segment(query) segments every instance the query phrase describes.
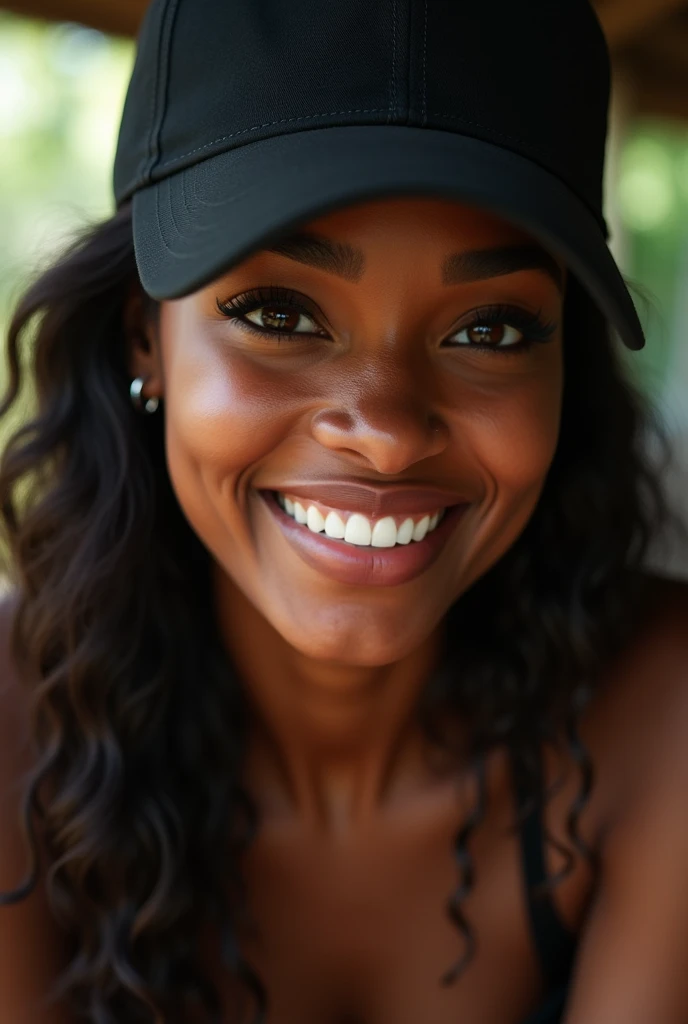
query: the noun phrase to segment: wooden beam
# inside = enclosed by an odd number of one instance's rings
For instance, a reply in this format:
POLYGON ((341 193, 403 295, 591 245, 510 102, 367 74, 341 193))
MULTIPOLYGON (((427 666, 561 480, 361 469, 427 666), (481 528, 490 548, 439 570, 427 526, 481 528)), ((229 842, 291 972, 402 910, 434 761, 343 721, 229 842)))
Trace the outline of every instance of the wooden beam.
POLYGON ((686 6, 686 0, 606 0, 597 4, 599 17, 611 47, 617 49, 635 41, 654 24, 669 17, 673 13, 686 6))
MULTIPOLYGON (((79 22, 105 31, 134 36, 141 22, 146 5, 146 0, 0 0, 0 6, 26 16, 56 20, 79 22)), ((597 0, 596 4, 601 21, 611 46, 617 48, 625 45, 637 38, 649 27, 682 7, 688 7, 686 0, 597 0)))
POLYGON ((688 19, 672 19, 668 24, 660 26, 658 30, 643 39, 641 44, 637 44, 629 54, 631 60, 635 54, 636 59, 646 63, 665 75, 674 75, 678 78, 688 78, 688 19))
POLYGON ((136 34, 146 6, 146 0, 0 0, 0 7, 28 17, 52 20, 77 22, 109 33, 132 36, 136 34))
POLYGON ((638 115, 688 121, 688 63, 674 64, 649 50, 639 48, 626 54, 624 62, 630 79, 633 83, 634 99, 634 118, 638 115))
POLYGON ((688 80, 684 80, 679 86, 675 81, 664 82, 658 81, 649 83, 639 90, 636 114, 652 117, 667 118, 685 123, 688 119, 688 80))
MULTIPOLYGON (((141 22, 148 0, 0 0, 0 7, 28 17, 77 22, 111 33, 134 36, 141 22)), ((688 0, 595 0, 602 25, 612 48, 617 50, 635 42, 640 43, 645 32, 683 7, 688 12, 688 0)))

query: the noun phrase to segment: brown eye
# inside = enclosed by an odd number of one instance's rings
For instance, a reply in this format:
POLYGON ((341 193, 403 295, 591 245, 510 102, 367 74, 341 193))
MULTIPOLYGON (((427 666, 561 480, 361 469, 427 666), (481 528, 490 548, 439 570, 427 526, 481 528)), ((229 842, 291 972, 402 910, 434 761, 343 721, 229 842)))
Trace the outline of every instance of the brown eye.
POLYGON ((317 332, 317 326, 312 318, 292 307, 273 304, 261 306, 245 314, 245 319, 259 327, 270 329, 285 333, 313 333, 317 332))
POLYGON ((524 338, 524 333, 505 323, 488 324, 484 323, 476 323, 465 328, 453 335, 450 341, 458 345, 477 345, 504 348, 519 344, 524 338))

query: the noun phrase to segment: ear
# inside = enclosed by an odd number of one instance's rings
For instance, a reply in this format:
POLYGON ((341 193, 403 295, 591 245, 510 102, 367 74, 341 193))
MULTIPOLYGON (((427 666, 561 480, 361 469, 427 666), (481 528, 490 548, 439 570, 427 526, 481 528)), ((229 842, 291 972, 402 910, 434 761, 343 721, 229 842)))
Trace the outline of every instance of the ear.
POLYGON ((142 377, 147 381, 141 395, 145 398, 163 397, 164 388, 159 338, 159 330, 158 317, 151 312, 151 302, 145 294, 139 282, 135 281, 130 288, 124 309, 123 319, 127 350, 127 362, 132 380, 137 377, 142 377))

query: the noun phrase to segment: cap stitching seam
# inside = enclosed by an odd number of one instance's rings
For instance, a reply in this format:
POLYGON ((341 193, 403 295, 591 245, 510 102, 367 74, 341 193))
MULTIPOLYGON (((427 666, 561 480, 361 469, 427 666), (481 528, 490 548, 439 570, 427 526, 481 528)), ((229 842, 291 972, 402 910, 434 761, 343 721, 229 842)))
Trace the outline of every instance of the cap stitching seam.
POLYGON ((172 188, 166 189, 167 201, 167 206, 169 213, 169 226, 171 229, 171 241, 173 245, 176 240, 183 241, 185 235, 180 229, 179 223, 174 211, 174 206, 172 188))
POLYGON ((158 67, 151 111, 151 126, 149 135, 146 160, 142 172, 142 178, 149 181, 160 155, 160 135, 164 113, 164 108, 160 110, 161 97, 164 93, 163 80, 167 78, 168 64, 167 58, 171 44, 171 31, 165 44, 167 29, 171 21, 171 15, 176 9, 178 0, 168 0, 162 13, 160 21, 160 31, 158 39, 156 63, 158 67), (163 47, 167 52, 163 56, 163 47))
MULTIPOLYGON (((541 155, 543 159, 548 157, 552 161, 553 154, 550 149, 535 142, 526 142, 521 138, 503 133, 483 124, 465 118, 460 115, 447 114, 435 111, 430 116, 454 120, 470 126, 479 128, 492 136, 513 142, 541 155)), ((592 206, 587 198, 579 193, 575 186, 562 176, 560 172, 550 166, 549 171, 564 181, 567 185, 587 207, 604 230, 607 230, 603 212, 592 206)))
POLYGON ((368 109, 355 109, 329 112, 286 118, 260 124, 225 135, 199 147, 186 152, 157 165, 157 170, 168 166, 196 153, 200 152, 226 140, 254 131, 284 123, 349 114, 383 113, 388 112, 385 108, 370 108, 368 109))
MULTIPOLYGON (((224 198, 221 204, 212 204, 202 201, 196 205, 205 207, 219 205, 225 208, 233 205, 252 193, 260 187, 259 183, 254 182, 239 192, 224 198)), ((197 258, 201 253, 200 249, 190 253, 179 253, 170 246, 162 233, 162 225, 160 219, 160 189, 156 189, 156 212, 161 240, 166 250, 179 258, 197 258)), ((171 220, 172 225, 177 232, 180 238, 187 242, 197 235, 201 233, 195 220, 191 219, 189 229, 185 233, 180 232, 176 219, 172 215, 171 220)), ((302 165, 291 167, 287 177, 300 178, 310 169, 302 165)), ((187 213, 191 214, 192 210, 188 205, 185 191, 182 191, 182 198, 187 213)), ((168 204, 172 202, 172 191, 168 189, 167 194, 168 204)), ((195 191, 196 182, 191 182, 192 186, 195 191)))
POLYGON ((414 99, 412 87, 412 67, 414 55, 413 44, 413 28, 415 24, 415 0, 409 0, 407 13, 405 47, 406 49, 406 62, 405 70, 406 74, 405 87, 405 125, 412 125, 412 112, 414 104, 414 99))
POLYGON ((177 238, 181 238, 182 236, 174 211, 172 200, 172 190, 168 188, 167 190, 168 202, 167 204, 169 213, 170 221, 177 238))
MULTIPOLYGON (((160 202, 160 189, 156 189, 156 217, 160 239, 166 251, 179 259, 196 258, 201 254, 199 250, 189 253, 182 253, 171 247, 164 235, 162 229, 160 202)), ((255 182, 240 192, 226 198, 221 205, 224 207, 232 205, 253 192, 260 186, 255 182)), ((171 216, 171 223, 179 238, 186 242, 191 240, 195 234, 200 233, 192 221, 191 232, 181 233, 179 227, 174 216, 171 216)), ((302 166, 290 169, 290 177, 301 177, 306 169, 302 166)), ((168 188, 167 198, 171 210, 172 197, 171 192, 168 188)), ((183 195, 184 203, 187 213, 191 212, 186 201, 185 195, 183 195)), ((205 203, 201 205, 213 205, 205 203)))
MULTIPOLYGON (((183 253, 175 250, 169 245, 162 233, 162 224, 160 220, 160 189, 156 189, 156 212, 160 238, 166 250, 177 258, 197 258, 202 254, 201 250, 183 253)), ((199 203, 196 197, 197 205, 212 206, 219 205, 225 208, 234 204, 253 192, 260 186, 255 182, 240 192, 224 198, 221 204, 209 204, 203 201, 199 203)), ((179 232, 179 227, 174 216, 171 217, 172 225, 180 238, 187 242, 191 240, 193 236, 199 234, 198 227, 193 221, 189 226, 192 230, 185 233, 179 232)), ((311 169, 302 165, 290 168, 289 177, 301 177, 311 169)), ((182 197, 185 209, 188 214, 192 212, 188 204, 186 193, 186 181, 184 175, 182 197)), ((579 197, 579 201, 584 204, 594 219, 594 213, 579 197)), ((168 191, 168 203, 172 201, 171 191, 168 191)), ((191 182, 195 193, 196 185, 195 180, 191 182)))
POLYGON ((161 156, 161 135, 167 111, 167 103, 169 87, 170 60, 173 38, 174 24, 179 6, 180 0, 171 0, 167 9, 163 32, 164 42, 164 54, 161 60, 163 72, 161 76, 160 107, 157 120, 155 147, 155 155, 147 173, 151 176, 161 156))
MULTIPOLYGON (((156 204, 156 209, 159 233, 166 250, 171 253, 175 251, 172 246, 176 240, 172 237, 174 232, 174 224, 172 224, 172 230, 169 234, 169 243, 163 232, 163 223, 160 214, 161 208, 160 197, 158 197, 156 204)), ((169 214, 171 211, 171 191, 168 187, 166 201, 169 214)))
MULTIPOLYGON (((225 198, 220 205, 225 206, 230 205, 250 194, 257 186, 255 183, 240 192, 225 198)), ((600 220, 596 213, 583 198, 574 193, 598 224, 601 224, 600 220)), ((196 181, 194 177, 192 181, 194 193, 194 198, 197 206, 212 206, 216 205, 203 200, 199 200, 196 194, 196 181)), ((291 169, 290 175, 302 176, 306 173, 307 168, 301 165, 291 169)), ((190 209, 186 201, 186 175, 182 175, 184 203, 186 209, 190 214, 190 209)))
POLYGON ((397 44, 396 39, 397 0, 393 0, 392 21, 392 64, 390 84, 390 101, 388 115, 388 122, 393 119, 396 107, 396 48, 397 44))
MULTIPOLYGON (((431 116, 449 118, 455 120, 459 120, 466 124, 481 128, 486 131, 495 136, 507 139, 525 145, 521 139, 501 133, 497 132, 493 129, 476 122, 474 122, 456 115, 451 115, 438 112, 432 112, 431 116)), ((604 226, 604 222, 596 210, 591 207, 587 200, 579 196, 579 198, 590 211, 601 226, 604 226)), ((363 111, 348 111, 332 112, 335 114, 340 113, 362 112, 360 113, 375 112, 384 112, 384 107, 363 111)), ((192 155, 187 153, 164 164, 159 164, 157 169, 161 169, 181 159, 185 156, 192 155)), ((308 117, 312 117, 333 116, 330 114, 321 114, 317 115, 308 115, 308 117)), ((218 142, 223 140, 221 139, 200 148, 208 148, 218 142)), ((532 149, 542 148, 538 147, 531 143, 529 144, 532 149)), ((301 120, 305 118, 293 118, 288 120, 301 120)), ((246 129, 242 131, 249 131, 254 129, 246 129)), ((261 125, 256 128, 267 127, 261 125)), ((553 170, 549 172, 556 174, 553 170)), ((281 122, 272 122, 272 124, 281 122)), ((567 187, 571 188, 571 184, 567 187)))
POLYGON ((149 128, 145 154, 139 164, 139 177, 141 181, 145 182, 150 172, 153 155, 153 137, 155 129, 157 102, 160 74, 159 56, 162 44, 163 28, 167 4, 160 14, 156 52, 156 63, 157 72, 155 79, 151 102, 149 108, 149 128))
POLYGON ((428 14, 428 5, 427 0, 424 0, 424 23, 423 46, 423 80, 422 107, 422 124, 425 125, 427 121, 427 79, 426 75, 427 69, 427 36, 428 14))
MULTIPOLYGON (((216 204, 207 201, 203 196, 199 196, 198 189, 198 176, 194 175, 191 180, 193 205, 193 211, 191 206, 187 203, 187 191, 186 187, 188 175, 182 175, 182 193, 184 200, 186 212, 191 215, 191 219, 196 233, 199 233, 202 229, 198 227, 197 222, 193 220, 193 212, 200 209, 207 208, 213 208, 216 204)), ((240 199, 244 194, 243 192, 238 195, 240 199)), ((256 188, 254 184, 251 188, 256 188)))
POLYGON ((531 149, 536 149, 546 153, 546 149, 539 144, 534 142, 527 142, 521 138, 500 132, 491 127, 455 114, 450 114, 434 111, 430 116, 443 118, 458 121, 464 124, 480 128, 497 137, 507 139, 511 141, 516 142, 531 149))

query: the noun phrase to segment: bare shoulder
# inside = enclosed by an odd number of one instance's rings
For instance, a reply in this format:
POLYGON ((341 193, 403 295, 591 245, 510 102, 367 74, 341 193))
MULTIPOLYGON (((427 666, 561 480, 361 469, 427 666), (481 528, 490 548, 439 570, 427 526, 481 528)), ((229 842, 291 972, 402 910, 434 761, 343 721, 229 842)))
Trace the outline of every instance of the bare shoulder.
POLYGON ((662 717, 665 712, 679 707, 688 700, 688 582, 647 575, 645 579, 645 596, 638 613, 632 639, 609 668, 608 683, 608 699, 615 704, 617 714, 621 703, 627 707, 631 716, 643 711, 662 717))
POLYGON ((584 736, 594 761, 596 780, 590 804, 597 808, 599 827, 595 833, 600 873, 592 902, 587 905, 578 956, 577 975, 566 1020, 572 1023, 610 1020, 678 1022, 688 1019, 688 976, 685 971, 685 951, 688 940, 688 887, 685 883, 685 866, 688 859, 688 625, 688 585, 648 577, 644 604, 633 637, 609 669, 608 678, 588 710, 584 736))
MULTIPOLYGON (((21 1024, 67 1024, 69 1019, 61 1010, 44 1008, 43 999, 60 969, 63 940, 50 911, 42 880, 41 876, 30 895, 7 906, 0 897, 0 949, 12 951, 12 956, 0 956, 0 1020, 21 1024)), ((22 799, 33 758, 32 752, 29 697, 21 683, 13 659, 11 645, 12 627, 18 604, 17 596, 9 591, 0 598, 0 891, 2 895, 14 890, 26 879, 30 864, 29 852, 22 827, 22 799)))
POLYGON ((586 721, 584 738, 588 741, 596 763, 602 789, 607 791, 608 800, 603 801, 610 808, 633 799, 633 794, 658 792, 677 785, 688 785, 688 583, 648 576, 645 580, 645 595, 631 640, 610 666, 600 694, 593 703, 586 721))
POLYGON ((639 669, 649 669, 652 664, 681 673, 688 667, 688 581, 677 580, 654 576, 645 576, 646 599, 637 623, 638 628, 633 642, 626 653, 636 659, 639 669))

